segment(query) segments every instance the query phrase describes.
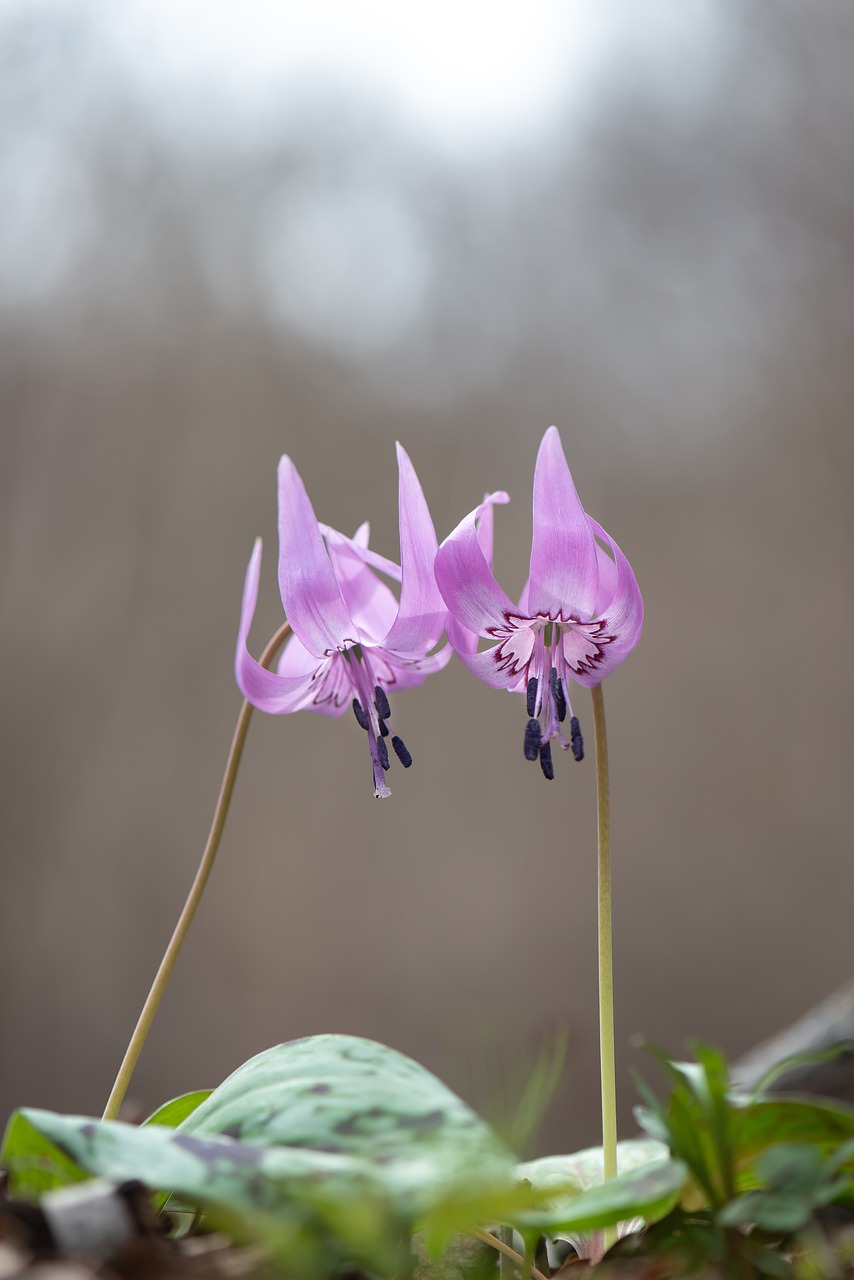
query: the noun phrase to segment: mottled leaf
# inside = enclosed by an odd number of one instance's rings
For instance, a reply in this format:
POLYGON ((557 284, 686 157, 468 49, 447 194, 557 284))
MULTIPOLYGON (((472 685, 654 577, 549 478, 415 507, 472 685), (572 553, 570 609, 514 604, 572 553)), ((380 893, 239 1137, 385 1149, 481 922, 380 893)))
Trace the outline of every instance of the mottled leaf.
POLYGON ((179 1127, 186 1134, 220 1134, 251 1143, 312 1149, 331 1154, 352 1154, 381 1162, 386 1168, 395 1162, 429 1158, 445 1167, 490 1163, 506 1166, 512 1157, 484 1121, 439 1079, 410 1058, 377 1042, 332 1033, 286 1043, 264 1052, 240 1067, 179 1127))
POLYGON ((300 1198, 329 1206, 363 1199, 385 1207, 381 1211, 415 1222, 463 1192, 463 1200, 512 1189, 513 1158, 489 1127, 436 1077, 405 1056, 381 1045, 352 1037, 328 1035, 278 1046, 244 1064, 174 1129, 161 1121, 171 1106, 173 1118, 183 1100, 168 1104, 143 1128, 37 1111, 23 1112, 24 1121, 87 1172, 114 1179, 136 1178, 150 1186, 204 1204, 268 1210, 300 1198))

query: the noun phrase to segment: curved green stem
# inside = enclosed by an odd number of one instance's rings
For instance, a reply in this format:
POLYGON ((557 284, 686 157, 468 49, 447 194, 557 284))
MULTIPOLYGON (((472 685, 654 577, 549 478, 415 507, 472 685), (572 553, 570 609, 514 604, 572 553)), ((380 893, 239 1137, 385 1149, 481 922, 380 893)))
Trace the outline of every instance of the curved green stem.
MULTIPOLYGON (((141 1052, 211 872, 225 824, 253 709, 251 704, 244 700, 238 717, 210 830, 200 863, 185 903, 159 967, 129 1043, 103 1114, 105 1120, 115 1119, 121 1106, 141 1052)), ((270 640, 260 660, 262 666, 269 667, 290 631, 287 621, 270 640)))
POLYGON ((466 1234, 487 1244, 516 1264, 522 1277, 526 1273, 534 1280, 545 1280, 545 1276, 533 1264, 530 1258, 522 1256, 513 1248, 499 1237, 480 1228, 472 1227, 467 1230, 466 1234))
MULTIPOLYGON (((597 781, 598 849, 598 950, 600 1049, 604 1180, 616 1176, 616 1095, 613 994, 611 875, 610 840, 610 805, 606 724, 603 692, 601 684, 592 688, 597 781)), ((612 1226, 605 1231, 605 1249, 616 1240, 616 1229, 612 1226)))

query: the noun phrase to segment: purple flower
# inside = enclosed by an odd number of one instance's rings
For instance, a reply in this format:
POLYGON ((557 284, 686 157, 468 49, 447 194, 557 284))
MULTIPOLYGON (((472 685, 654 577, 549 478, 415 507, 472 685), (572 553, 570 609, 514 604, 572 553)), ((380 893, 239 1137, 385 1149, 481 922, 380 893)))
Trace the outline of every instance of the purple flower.
POLYGON ((533 534, 529 577, 517 606, 501 590, 492 573, 492 504, 509 501, 505 493, 491 494, 457 526, 440 547, 435 564, 436 579, 449 610, 447 636, 462 662, 490 687, 526 692, 528 720, 524 742, 525 758, 539 761, 546 778, 554 778, 550 741, 556 737, 563 749, 571 748, 577 761, 583 757, 583 739, 571 705, 569 680, 588 687, 596 686, 623 661, 639 641, 643 618, 643 602, 632 568, 614 540, 583 510, 568 468, 557 429, 550 426, 541 442, 535 471, 533 497, 533 534), (478 652, 478 636, 497 642, 478 652), (568 741, 561 728, 569 715, 570 732, 568 741))
MULTIPOLYGON (((363 523, 352 539, 318 522, 302 481, 289 456, 281 457, 278 473, 279 519, 279 585, 286 616, 293 630, 275 672, 266 670, 249 654, 246 643, 256 605, 262 546, 257 539, 246 575, 235 664, 237 682, 246 699, 264 712, 282 714, 304 709, 331 716, 342 715, 350 704, 360 727, 366 731, 370 747, 376 797, 391 795, 384 776, 389 767, 389 694, 421 684, 428 673, 441 669, 452 655, 448 646, 431 655, 444 630, 447 615, 432 572, 438 542, 421 487, 406 451, 397 444, 401 566, 368 550, 369 525, 363 523), (374 570, 401 583, 399 601, 374 570)), ((391 744, 405 769, 412 764, 411 756, 400 736, 392 735, 391 744)))

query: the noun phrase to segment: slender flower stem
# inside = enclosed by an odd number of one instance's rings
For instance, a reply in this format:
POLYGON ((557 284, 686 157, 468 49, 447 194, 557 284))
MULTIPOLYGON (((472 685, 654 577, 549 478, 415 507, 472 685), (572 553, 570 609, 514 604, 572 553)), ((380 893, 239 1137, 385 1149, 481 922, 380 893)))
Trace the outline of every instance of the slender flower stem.
POLYGON ((470 1228, 466 1234, 487 1244, 498 1251, 505 1257, 514 1262, 519 1269, 521 1277, 525 1275, 527 1267, 527 1274, 534 1280, 545 1280, 544 1275, 526 1258, 500 1238, 479 1228, 470 1228))
MULTIPOLYGON (((610 833, 610 805, 606 724, 603 692, 601 684, 592 687, 597 779, 598 845, 598 954, 599 990, 600 1058, 603 1138, 603 1176, 606 1181, 617 1173, 616 1147, 616 1101, 613 990, 610 833)), ((605 1229, 605 1250, 616 1240, 616 1227, 605 1229)))
MULTIPOLYGON (((239 713, 209 834, 193 883, 134 1030, 103 1114, 105 1120, 115 1119, 121 1106, 141 1052, 211 872, 225 824, 253 709, 251 704, 244 700, 239 713)), ((260 660, 262 666, 269 667, 290 631, 290 625, 286 622, 279 629, 268 644, 260 660)))

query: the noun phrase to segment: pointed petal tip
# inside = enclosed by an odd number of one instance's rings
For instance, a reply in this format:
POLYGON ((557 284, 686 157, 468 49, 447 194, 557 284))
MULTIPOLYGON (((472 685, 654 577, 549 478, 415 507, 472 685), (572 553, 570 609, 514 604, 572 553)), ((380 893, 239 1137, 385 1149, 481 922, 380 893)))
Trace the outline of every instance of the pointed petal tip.
POLYGON ((590 520, 584 511, 570 472, 557 428, 551 426, 543 436, 536 460, 533 491, 533 534, 529 577, 528 608, 535 613, 551 613, 559 609, 577 617, 593 617, 599 581, 598 553, 590 520))
POLYGON ((552 457, 560 456, 565 461, 565 455, 559 430, 556 426, 552 425, 545 432, 540 443, 538 454, 538 458, 544 451, 548 451, 552 457))

